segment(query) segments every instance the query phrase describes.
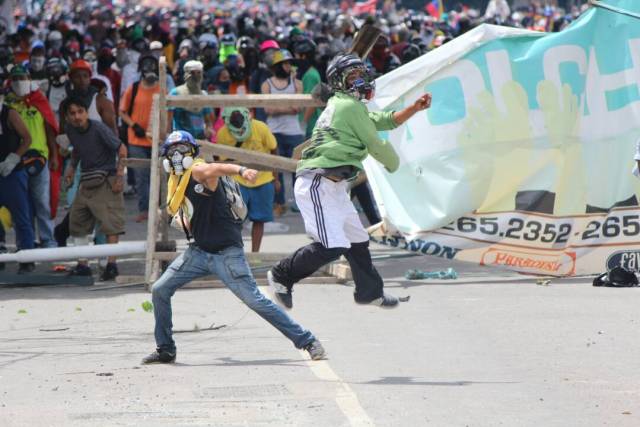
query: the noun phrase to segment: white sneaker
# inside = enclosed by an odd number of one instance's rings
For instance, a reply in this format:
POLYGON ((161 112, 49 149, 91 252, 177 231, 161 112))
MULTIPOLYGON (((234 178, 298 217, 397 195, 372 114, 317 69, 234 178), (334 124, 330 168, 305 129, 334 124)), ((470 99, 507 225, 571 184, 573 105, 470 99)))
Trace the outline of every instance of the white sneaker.
POLYGON ((269 286, 269 290, 272 295, 272 300, 282 307, 288 310, 292 308, 292 297, 291 290, 284 285, 276 281, 275 280, 271 271, 272 270, 268 270, 267 277, 269 286))

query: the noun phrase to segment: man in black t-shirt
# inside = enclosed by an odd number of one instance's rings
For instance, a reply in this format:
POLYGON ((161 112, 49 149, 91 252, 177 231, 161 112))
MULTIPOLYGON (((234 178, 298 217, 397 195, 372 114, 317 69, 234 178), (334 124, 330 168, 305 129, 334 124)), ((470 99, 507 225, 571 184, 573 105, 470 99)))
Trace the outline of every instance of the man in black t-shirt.
POLYGON ((177 131, 170 134, 162 148, 163 166, 169 175, 167 204, 169 212, 188 236, 193 236, 194 243, 174 261, 152 287, 152 297, 155 320, 155 338, 158 349, 142 360, 142 364, 159 363, 174 363, 176 356, 176 346, 172 337, 171 298, 176 290, 196 278, 215 273, 237 297, 294 343, 295 347, 305 349, 313 360, 323 359, 326 355, 323 347, 310 331, 306 330, 294 321, 278 306, 264 296, 258 289, 244 255, 242 236, 242 223, 246 215, 240 194, 234 191, 234 182, 225 177, 238 174, 250 182, 255 181, 258 171, 232 164, 218 163, 208 164, 197 158, 199 146, 187 131, 177 131))

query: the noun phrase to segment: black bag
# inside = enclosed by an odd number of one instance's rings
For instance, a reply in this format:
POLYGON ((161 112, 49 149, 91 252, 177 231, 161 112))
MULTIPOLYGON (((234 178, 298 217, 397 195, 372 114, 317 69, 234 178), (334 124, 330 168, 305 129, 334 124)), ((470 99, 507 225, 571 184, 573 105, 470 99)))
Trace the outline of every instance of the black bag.
POLYGON ((617 266, 608 271, 597 276, 593 281, 593 286, 600 287, 633 287, 638 286, 639 283, 636 274, 624 267, 617 266))
POLYGON ((93 189, 98 187, 102 185, 106 181, 109 174, 107 171, 99 170, 95 170, 82 173, 80 179, 80 185, 85 189, 93 189))
POLYGON ((239 184, 232 178, 228 176, 223 176, 219 178, 219 185, 221 185, 224 192, 229 210, 234 220, 239 223, 244 222, 248 214, 248 209, 244 201, 241 193, 239 184))

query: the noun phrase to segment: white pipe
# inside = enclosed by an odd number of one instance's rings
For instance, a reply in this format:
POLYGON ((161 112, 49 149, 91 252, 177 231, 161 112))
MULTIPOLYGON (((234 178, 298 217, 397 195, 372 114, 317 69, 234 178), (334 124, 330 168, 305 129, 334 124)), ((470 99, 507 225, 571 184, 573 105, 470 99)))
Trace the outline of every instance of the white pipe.
POLYGON ((147 244, 143 241, 137 242, 123 242, 115 244, 106 244, 68 247, 21 250, 17 252, 8 254, 0 254, 0 262, 17 262, 21 263, 34 262, 40 262, 61 261, 92 258, 99 258, 111 256, 121 256, 146 253, 147 244))

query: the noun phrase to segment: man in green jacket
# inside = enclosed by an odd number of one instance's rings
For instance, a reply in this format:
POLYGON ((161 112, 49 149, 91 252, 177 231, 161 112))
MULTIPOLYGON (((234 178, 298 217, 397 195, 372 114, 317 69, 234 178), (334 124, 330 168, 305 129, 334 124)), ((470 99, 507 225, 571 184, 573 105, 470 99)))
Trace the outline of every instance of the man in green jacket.
POLYGON ((335 94, 329 100, 314 129, 310 146, 303 151, 301 160, 298 165, 295 192, 296 202, 301 211, 307 232, 315 241, 297 250, 290 256, 280 261, 268 274, 269 285, 275 301, 286 308, 292 308, 292 288, 295 283, 310 275, 322 266, 344 255, 350 264, 355 284, 355 303, 376 305, 388 308, 398 305, 398 299, 383 292, 383 281, 373 265, 368 247, 369 237, 348 195, 348 181, 353 178, 362 167, 362 161, 370 154, 390 172, 394 172, 399 167, 399 159, 390 142, 380 140, 377 132, 396 128, 418 112, 429 107, 431 103, 431 94, 424 94, 410 106, 399 112, 369 113, 364 101, 372 99, 375 86, 366 67, 360 58, 353 54, 339 54, 330 63, 327 70, 328 82, 335 94))

